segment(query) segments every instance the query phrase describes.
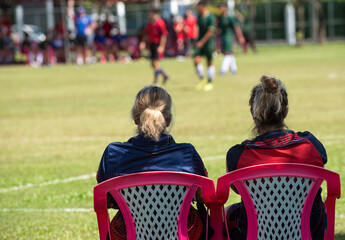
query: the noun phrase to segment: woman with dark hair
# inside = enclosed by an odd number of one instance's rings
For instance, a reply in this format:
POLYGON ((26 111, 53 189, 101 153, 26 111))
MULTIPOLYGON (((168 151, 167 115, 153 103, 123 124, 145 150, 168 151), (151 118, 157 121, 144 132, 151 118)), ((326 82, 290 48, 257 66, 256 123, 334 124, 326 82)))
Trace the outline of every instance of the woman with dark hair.
MULTIPOLYGON (((288 113, 288 96, 286 88, 282 82, 274 77, 266 76, 261 76, 261 83, 255 86, 252 90, 249 102, 250 108, 254 123, 253 133, 256 137, 251 140, 247 140, 240 144, 234 146, 227 152, 227 172, 250 166, 271 163, 300 163, 323 167, 327 160, 326 150, 318 139, 309 132, 295 132, 288 129, 284 121, 288 113)), ((227 221, 229 228, 229 234, 232 239, 246 239, 247 231, 247 220, 245 208, 243 202, 229 206, 227 209, 227 221)), ((310 219, 310 229, 313 240, 318 239, 323 239, 324 233, 327 226, 327 221, 324 204, 321 199, 321 187, 315 198, 312 209, 310 219)))

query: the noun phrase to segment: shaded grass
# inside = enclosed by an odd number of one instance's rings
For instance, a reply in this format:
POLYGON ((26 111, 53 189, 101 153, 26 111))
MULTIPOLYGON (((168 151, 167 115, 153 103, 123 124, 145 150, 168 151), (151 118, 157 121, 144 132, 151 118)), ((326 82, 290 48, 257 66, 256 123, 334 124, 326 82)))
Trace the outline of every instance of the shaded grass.
MULTIPOLYGON (((125 141, 135 134, 135 128, 130 118, 129 113, 135 95, 140 88, 151 83, 152 73, 146 60, 127 64, 98 64, 80 67, 74 65, 35 69, 24 66, 20 67, 4 67, 0 69, 0 161, 1 167, 0 188, 6 188, 30 183, 34 184, 96 172, 104 148, 112 141, 125 141)), ((239 74, 235 76, 216 77, 214 91, 207 93, 193 91, 197 81, 190 59, 180 62, 173 60, 166 60, 161 64, 171 74, 171 80, 166 87, 171 94, 175 105, 175 122, 171 133, 177 142, 191 142, 203 157, 224 155, 224 157, 213 160, 205 161, 210 177, 216 179, 225 173, 225 154, 231 146, 251 137, 252 120, 249 112, 248 101, 251 88, 257 83, 262 74, 273 74, 280 78, 288 88, 290 109, 286 124, 292 129, 301 131, 308 130, 318 137, 325 145, 329 160, 326 167, 341 174, 342 190, 345 190, 345 132, 344 128, 345 92, 345 43, 336 43, 322 46, 310 45, 300 49, 286 46, 274 47, 259 47, 259 54, 238 55, 239 74)), ((14 211, 0 213, 0 239, 94 239, 98 237, 95 213, 27 212, 14 211)), ((95 178, 44 187, 38 187, 6 193, 0 193, 0 209, 16 209, 20 208, 35 209, 85 208, 92 209, 92 189, 96 182, 95 178)), ((345 202, 343 198, 337 201, 336 224, 337 239, 343 239, 344 234, 345 202)), ((215 66, 219 69, 221 58, 217 57, 215 66)), ((240 200, 237 196, 232 198, 232 203, 240 200)))

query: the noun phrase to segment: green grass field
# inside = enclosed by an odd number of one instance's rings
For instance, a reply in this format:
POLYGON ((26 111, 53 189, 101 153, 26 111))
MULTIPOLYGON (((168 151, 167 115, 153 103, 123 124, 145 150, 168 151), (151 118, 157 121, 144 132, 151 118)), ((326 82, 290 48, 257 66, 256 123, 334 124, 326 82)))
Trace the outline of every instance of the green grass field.
MULTIPOLYGON (((135 128, 129 114, 135 95, 142 87, 151 83, 152 75, 148 61, 140 61, 127 64, 98 64, 80 67, 74 65, 66 66, 56 66, 38 69, 22 66, 0 67, 0 239, 98 239, 96 216, 93 210, 93 200, 92 191, 96 181, 94 176, 104 149, 112 141, 125 141, 135 134, 135 128)), ((231 146, 251 137, 252 120, 249 112, 248 101, 252 85, 257 84, 262 74, 272 74, 281 79, 288 87, 290 111, 286 121, 289 128, 298 131, 308 130, 318 137, 324 144, 328 154, 329 161, 326 167, 341 174, 343 194, 345 191, 345 43, 332 43, 321 46, 310 45, 299 48, 284 46, 260 46, 258 54, 236 55, 240 73, 235 76, 216 77, 214 91, 206 93, 194 91, 194 87, 198 82, 192 66, 192 61, 188 59, 181 62, 174 60, 164 60, 162 64, 172 77, 165 88, 171 93, 174 103, 175 121, 171 133, 177 142, 189 142, 194 145, 204 160, 211 178, 216 179, 225 173, 225 154, 231 146)), ((336 219, 336 239, 345 239, 345 199, 337 200, 336 219)), ((219 71, 221 56, 216 59, 216 66, 219 71)), ((232 201, 239 201, 237 195, 232 201)))

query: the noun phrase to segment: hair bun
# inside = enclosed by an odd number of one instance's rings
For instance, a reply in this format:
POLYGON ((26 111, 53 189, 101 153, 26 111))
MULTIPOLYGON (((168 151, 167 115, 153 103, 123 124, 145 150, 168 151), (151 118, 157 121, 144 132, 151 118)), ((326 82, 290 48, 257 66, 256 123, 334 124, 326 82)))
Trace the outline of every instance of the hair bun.
POLYGON ((264 89, 266 92, 273 93, 273 94, 278 92, 279 88, 279 84, 278 80, 275 77, 271 76, 263 75, 260 79, 264 87, 264 89))

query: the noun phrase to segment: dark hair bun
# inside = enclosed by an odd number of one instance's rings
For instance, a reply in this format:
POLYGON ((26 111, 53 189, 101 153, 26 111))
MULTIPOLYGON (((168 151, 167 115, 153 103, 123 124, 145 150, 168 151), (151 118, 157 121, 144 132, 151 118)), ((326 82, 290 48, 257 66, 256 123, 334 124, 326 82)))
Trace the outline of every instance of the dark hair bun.
POLYGON ((273 94, 278 92, 279 88, 279 83, 277 79, 275 77, 271 76, 263 75, 260 80, 261 80, 262 83, 265 91, 273 94))

